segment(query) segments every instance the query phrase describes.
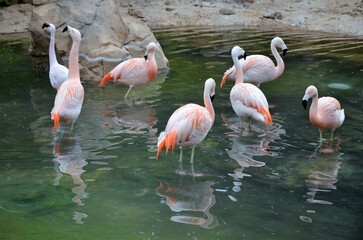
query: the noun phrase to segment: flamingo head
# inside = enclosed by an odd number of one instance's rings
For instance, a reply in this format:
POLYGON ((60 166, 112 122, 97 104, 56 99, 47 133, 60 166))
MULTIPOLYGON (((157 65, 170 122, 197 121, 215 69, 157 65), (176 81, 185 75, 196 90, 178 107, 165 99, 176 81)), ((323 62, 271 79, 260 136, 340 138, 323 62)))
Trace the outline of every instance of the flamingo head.
POLYGON ((305 110, 307 107, 307 101, 311 98, 317 95, 318 93, 318 91, 316 87, 312 85, 310 85, 306 90, 302 100, 302 103, 305 110))
POLYGON ((147 46, 144 56, 144 59, 147 60, 149 55, 149 54, 154 53, 156 48, 157 48, 157 46, 154 42, 150 42, 147 46))

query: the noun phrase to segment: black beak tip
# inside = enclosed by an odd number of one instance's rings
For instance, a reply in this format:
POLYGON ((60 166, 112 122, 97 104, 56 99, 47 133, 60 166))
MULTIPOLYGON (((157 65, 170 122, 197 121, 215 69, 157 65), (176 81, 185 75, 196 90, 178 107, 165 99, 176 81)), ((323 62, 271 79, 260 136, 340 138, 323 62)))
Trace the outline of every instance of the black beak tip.
POLYGON ((302 104, 305 110, 306 110, 307 106, 307 100, 302 100, 302 104))
POLYGON ((243 56, 244 60, 246 60, 247 54, 247 52, 245 52, 243 56))
POLYGON ((148 59, 148 55, 144 55, 144 59, 147 60, 148 59))
POLYGON ((288 50, 289 49, 284 49, 283 52, 283 56, 285 56, 288 50))
POLYGON ((214 95, 210 97, 212 102, 214 101, 215 95, 214 95))
POLYGON ((68 26, 66 26, 63 30, 62 32, 64 33, 64 32, 68 31, 68 26))
POLYGON ((48 23, 43 23, 42 28, 42 29, 50 26, 48 23))

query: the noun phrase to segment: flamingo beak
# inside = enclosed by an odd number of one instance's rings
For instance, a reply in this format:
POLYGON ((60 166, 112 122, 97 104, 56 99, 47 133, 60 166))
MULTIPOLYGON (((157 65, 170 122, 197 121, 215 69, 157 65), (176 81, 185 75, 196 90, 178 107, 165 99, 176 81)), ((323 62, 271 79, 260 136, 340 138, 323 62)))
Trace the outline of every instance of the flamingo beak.
POLYGON ((43 23, 42 28, 43 29, 51 26, 47 23, 43 23))
POLYGON ((211 101, 213 102, 215 97, 215 95, 211 96, 210 97, 211 101))
POLYGON ((302 100, 302 104, 305 110, 306 110, 307 106, 307 100, 302 100))
POLYGON ((64 32, 68 31, 68 26, 66 26, 63 30, 62 32, 64 33, 64 32))
POLYGON ((247 52, 245 52, 243 56, 244 60, 246 60, 247 54, 247 52))
POLYGON ((283 49, 283 56, 285 56, 288 50, 287 48, 285 49, 283 49))
POLYGON ((144 56, 145 61, 146 60, 148 59, 148 55, 146 53, 144 56))

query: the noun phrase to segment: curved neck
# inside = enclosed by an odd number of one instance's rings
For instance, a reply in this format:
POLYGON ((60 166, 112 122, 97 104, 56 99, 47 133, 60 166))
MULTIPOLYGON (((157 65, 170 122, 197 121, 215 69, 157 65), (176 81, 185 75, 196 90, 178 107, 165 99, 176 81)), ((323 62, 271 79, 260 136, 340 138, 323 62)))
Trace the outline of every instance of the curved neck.
POLYGON ((74 78, 80 79, 79 66, 79 55, 78 57, 80 42, 81 41, 73 40, 72 46, 70 51, 69 62, 69 72, 68 77, 69 79, 74 78))
POLYGON ((275 68, 275 78, 279 77, 283 72, 284 70, 284 62, 281 57, 276 48, 276 45, 272 43, 271 44, 271 49, 272 53, 276 60, 277 64, 277 66, 275 68))
POLYGON ((155 57, 155 52, 151 52, 148 57, 148 76, 149 80, 151 80, 155 78, 157 74, 158 68, 157 70, 157 65, 155 57))
POLYGON ((212 120, 212 123, 214 123, 215 118, 215 114, 213 106, 211 99, 209 95, 209 90, 205 90, 204 93, 203 97, 204 99, 204 103, 205 107, 209 113, 212 120))
POLYGON ((315 119, 319 118, 318 117, 317 111, 318 107, 318 94, 317 94, 312 97, 312 101, 309 112, 309 117, 315 119))
POLYGON ((50 36, 49 53, 49 62, 50 66, 54 65, 54 64, 58 63, 56 58, 55 49, 55 33, 53 32, 51 32, 50 36))
POLYGON ((243 73, 242 68, 242 66, 240 62, 237 57, 233 57, 234 67, 235 65, 236 73, 235 75, 236 79, 235 84, 243 83, 244 81, 243 73))

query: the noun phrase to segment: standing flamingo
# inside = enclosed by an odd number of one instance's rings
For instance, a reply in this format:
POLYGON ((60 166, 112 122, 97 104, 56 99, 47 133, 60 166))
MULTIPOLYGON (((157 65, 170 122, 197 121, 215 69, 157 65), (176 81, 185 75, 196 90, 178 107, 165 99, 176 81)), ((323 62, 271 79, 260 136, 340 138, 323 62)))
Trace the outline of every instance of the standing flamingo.
POLYGON ((67 26, 63 29, 63 32, 68 31, 73 41, 69 57, 69 74, 67 79, 60 87, 57 92, 54 103, 54 106, 51 112, 52 117, 51 117, 54 121, 54 130, 60 132, 60 120, 65 123, 71 123, 71 131, 73 128, 73 123, 77 120, 81 110, 84 97, 84 90, 80 81, 79 62, 78 64, 79 58, 78 56, 81 39, 81 34, 77 29, 67 26))
POLYGON ((334 130, 342 125, 345 118, 344 109, 342 109, 340 104, 338 100, 332 97, 324 97, 318 98, 318 91, 315 86, 311 85, 306 90, 302 100, 303 105, 306 110, 307 105, 307 101, 312 97, 312 101, 309 112, 309 117, 310 121, 314 126, 318 128, 320 135, 320 143, 323 139, 322 136, 322 132, 325 128, 331 130, 331 134, 330 139, 333 140, 333 136, 334 130))
POLYGON ((164 132, 160 133, 157 144, 158 148, 156 158, 157 160, 161 150, 165 147, 167 153, 170 148, 173 150, 176 144, 181 147, 180 158, 180 162, 182 158, 182 147, 187 146, 192 146, 192 152, 190 162, 193 163, 194 151, 195 146, 205 138, 214 122, 215 114, 212 103, 215 93, 215 82, 212 78, 208 78, 205 83, 203 98, 205 107, 203 107, 197 104, 190 103, 180 107, 173 113, 169 119, 164 132))
POLYGON ((100 87, 104 85, 106 81, 115 80, 119 82, 124 85, 128 85, 129 89, 123 98, 126 98, 131 90, 135 85, 141 85, 146 83, 156 78, 158 70, 157 65, 155 58, 155 51, 157 46, 154 42, 150 42, 147 47, 143 58, 133 58, 125 61, 119 64, 110 72, 103 77, 99 84, 100 87))
MULTIPOLYGON (((282 75, 285 66, 283 61, 276 48, 277 46, 283 50, 283 56, 285 55, 288 49, 283 40, 279 37, 275 37, 271 42, 271 50, 277 62, 277 67, 274 63, 269 57, 262 55, 251 55, 246 59, 241 59, 239 60, 241 64, 244 75, 244 81, 255 85, 259 87, 261 83, 269 82, 276 79, 282 75)), ((233 66, 226 71, 223 77, 222 81, 223 85, 227 78, 230 79, 236 79, 236 70, 235 66, 233 66)))
POLYGON ((50 23, 43 23, 42 28, 46 28, 50 33, 49 54, 49 77, 52 87, 58 90, 61 84, 67 79, 68 75, 68 69, 64 66, 58 63, 55 52, 55 33, 56 29, 54 25, 50 23))
MULTIPOLYGON (((238 59, 239 56, 246 58, 246 52, 241 48, 235 45, 231 52, 232 57, 236 71, 236 79, 235 84, 232 89, 230 93, 230 98, 232 107, 241 120, 241 118, 249 118, 249 125, 250 127, 251 118, 266 123, 267 128, 269 123, 272 123, 272 119, 270 114, 269 109, 268 103, 266 97, 260 89, 254 85, 250 83, 244 83, 244 77, 242 69, 241 63, 238 59)), ((222 87, 224 84, 223 79, 220 86, 222 87)))

